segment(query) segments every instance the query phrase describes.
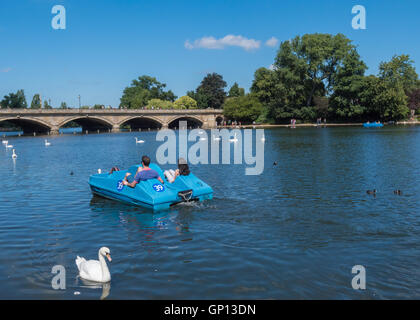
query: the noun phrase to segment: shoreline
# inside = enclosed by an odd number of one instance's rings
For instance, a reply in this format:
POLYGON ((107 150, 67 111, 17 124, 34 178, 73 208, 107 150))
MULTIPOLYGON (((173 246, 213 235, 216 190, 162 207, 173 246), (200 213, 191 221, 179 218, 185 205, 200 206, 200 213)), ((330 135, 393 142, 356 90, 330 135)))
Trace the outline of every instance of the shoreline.
MULTIPOLYGON (((256 128, 290 128, 293 126, 290 124, 251 124, 247 125, 234 125, 218 126, 218 129, 227 128, 231 129, 236 128, 251 129, 256 128)), ((360 127, 363 126, 363 123, 329 123, 317 125, 316 123, 302 123, 300 124, 295 124, 295 127, 343 127, 356 126, 360 127)), ((400 121, 393 124, 383 123, 384 126, 393 125, 419 125, 420 121, 400 121)))

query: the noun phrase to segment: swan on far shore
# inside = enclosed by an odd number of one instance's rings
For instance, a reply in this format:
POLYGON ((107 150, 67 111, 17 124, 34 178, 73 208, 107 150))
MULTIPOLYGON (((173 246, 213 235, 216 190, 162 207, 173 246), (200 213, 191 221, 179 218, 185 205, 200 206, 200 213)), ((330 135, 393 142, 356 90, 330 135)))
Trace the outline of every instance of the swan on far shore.
POLYGON ((144 140, 138 140, 137 136, 136 138, 135 136, 136 144, 143 143, 144 143, 144 140))
POLYGON ((98 252, 98 257, 99 261, 97 260, 86 260, 85 258, 77 256, 75 262, 79 271, 79 276, 83 279, 95 282, 99 282, 104 283, 111 281, 111 276, 106 262, 104 258, 105 257, 111 262, 112 260, 110 254, 110 249, 106 247, 101 247, 98 252))

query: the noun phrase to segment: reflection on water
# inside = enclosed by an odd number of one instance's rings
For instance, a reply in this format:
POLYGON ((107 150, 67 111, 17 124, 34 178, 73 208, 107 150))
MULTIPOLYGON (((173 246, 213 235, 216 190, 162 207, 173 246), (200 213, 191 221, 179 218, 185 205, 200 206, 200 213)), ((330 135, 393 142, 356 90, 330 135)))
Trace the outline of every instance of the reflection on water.
MULTIPOLYGON (((77 280, 78 281, 80 280, 82 284, 80 286, 81 288, 96 289, 102 289, 102 291, 101 295, 99 299, 102 300, 106 299, 109 295, 111 287, 111 283, 110 282, 106 283, 97 283, 78 277, 77 280)), ((76 281, 76 285, 80 285, 77 283, 76 281)), ((79 293, 77 290, 76 293, 79 293)))
POLYGON ((51 146, 45 148, 44 137, 8 137, 9 142, 17 149, 18 157, 14 162, 7 148, 0 148, 0 249, 0 298, 49 299, 177 299, 205 298, 226 299, 329 298, 414 298, 419 296, 420 210, 420 152, 418 148, 420 127, 386 127, 381 129, 345 128, 309 128, 265 130, 265 172, 258 176, 244 176, 244 165, 206 165, 190 166, 193 172, 214 188, 214 199, 203 203, 182 204, 159 213, 92 196, 87 182, 89 175, 101 168, 106 171, 114 165, 124 169, 138 162, 143 154, 154 156, 159 143, 155 141, 156 132, 50 136, 51 146), (101 246, 110 247, 113 259, 108 265, 113 279, 109 285, 88 284, 79 279, 75 256, 95 257, 101 246), (368 274, 367 289, 361 293, 351 288, 351 268, 357 264, 365 265, 368 274), (66 290, 52 290, 51 285, 53 265, 63 265, 66 269, 66 290), (379 190, 375 198, 365 193, 370 189, 379 190), (134 136, 146 141, 141 146, 135 144, 134 136), (402 196, 393 194, 394 189, 402 190, 402 196))

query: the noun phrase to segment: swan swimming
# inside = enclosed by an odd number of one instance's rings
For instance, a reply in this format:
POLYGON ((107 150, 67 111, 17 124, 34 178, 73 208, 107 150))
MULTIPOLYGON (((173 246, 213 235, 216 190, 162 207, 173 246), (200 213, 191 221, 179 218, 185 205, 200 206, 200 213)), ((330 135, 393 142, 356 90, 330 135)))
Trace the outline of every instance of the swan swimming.
POLYGON ((13 148, 13 145, 10 145, 6 144, 5 147, 8 148, 13 148))
POLYGON ((45 139, 45 146, 49 146, 52 144, 46 140, 48 139, 45 139))
POLYGON ((111 276, 106 262, 104 258, 105 256, 111 262, 112 260, 110 254, 110 249, 106 247, 99 248, 98 255, 99 260, 86 260, 85 258, 77 256, 75 262, 77 266, 79 271, 79 275, 82 279, 89 280, 95 282, 99 282, 103 283, 111 281, 111 276))
POLYGON ((138 140, 137 136, 136 138, 135 136, 136 144, 143 143, 144 143, 144 140, 138 140))
POLYGON ((12 158, 15 159, 17 158, 17 154, 15 153, 15 149, 12 150, 13 154, 12 152, 12 158))
POLYGON ((8 144, 8 140, 2 140, 2 144, 7 145, 8 144))

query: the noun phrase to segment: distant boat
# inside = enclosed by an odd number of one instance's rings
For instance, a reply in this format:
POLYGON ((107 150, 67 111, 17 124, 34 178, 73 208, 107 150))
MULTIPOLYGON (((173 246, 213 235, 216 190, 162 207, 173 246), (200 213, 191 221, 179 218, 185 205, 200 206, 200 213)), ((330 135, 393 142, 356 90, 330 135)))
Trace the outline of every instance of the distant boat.
POLYGON ((383 124, 382 123, 378 123, 374 122, 373 123, 367 122, 368 123, 364 123, 363 126, 366 128, 381 127, 383 127, 383 124))

